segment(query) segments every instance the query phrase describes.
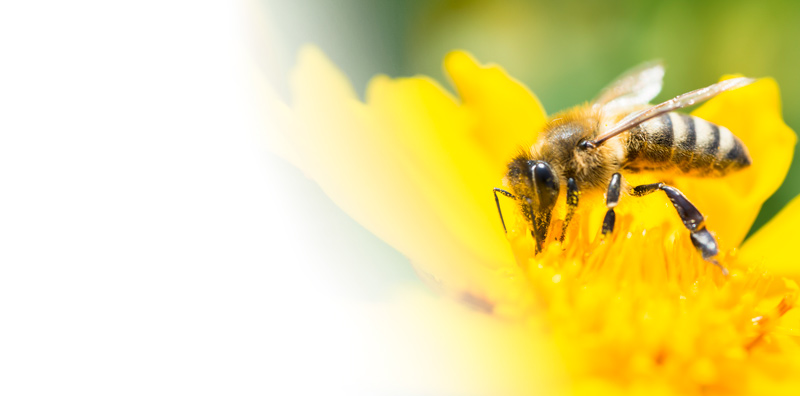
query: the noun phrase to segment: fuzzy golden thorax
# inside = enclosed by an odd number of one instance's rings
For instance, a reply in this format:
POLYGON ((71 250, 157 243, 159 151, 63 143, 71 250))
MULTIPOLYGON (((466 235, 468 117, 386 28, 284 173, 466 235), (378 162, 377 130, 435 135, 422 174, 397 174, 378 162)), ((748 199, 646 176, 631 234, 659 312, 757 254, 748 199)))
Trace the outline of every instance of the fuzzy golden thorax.
POLYGON ((600 133, 603 122, 603 114, 590 106, 584 105, 554 115, 548 122, 540 135, 538 142, 534 145, 531 151, 531 158, 549 163, 563 184, 570 178, 574 178, 578 186, 583 190, 605 188, 614 172, 618 171, 624 158, 624 150, 619 139, 612 139, 599 146, 589 148, 581 147, 581 142, 594 139, 600 133))

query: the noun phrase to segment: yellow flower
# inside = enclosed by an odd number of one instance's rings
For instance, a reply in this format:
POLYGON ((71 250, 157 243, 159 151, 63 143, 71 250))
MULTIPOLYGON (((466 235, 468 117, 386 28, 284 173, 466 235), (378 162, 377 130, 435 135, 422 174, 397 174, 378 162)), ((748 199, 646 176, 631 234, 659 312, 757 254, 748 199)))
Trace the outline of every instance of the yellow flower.
MULTIPOLYGON (((315 180, 342 209, 407 256, 420 274, 434 286, 505 323, 513 323, 525 338, 543 339, 555 352, 533 358, 523 357, 487 365, 529 366, 540 371, 545 358, 563 393, 760 394, 800 394, 800 314, 795 310, 800 266, 795 265, 792 227, 800 218, 800 199, 740 247, 763 202, 779 187, 788 169, 797 137, 782 121, 777 84, 769 78, 717 96, 692 114, 728 128, 745 142, 753 158, 753 166, 722 179, 668 178, 707 216, 707 226, 720 240, 722 263, 732 271, 728 277, 700 258, 668 200, 660 193, 641 198, 623 197, 618 209, 617 230, 607 239, 597 237, 605 209, 602 194, 585 194, 563 244, 552 239, 535 258, 527 227, 511 200, 502 201, 510 233, 504 235, 490 190, 501 186, 507 161, 521 148, 534 142, 547 117, 536 96, 497 66, 481 66, 464 52, 452 52, 444 62, 458 96, 452 95, 429 77, 391 79, 380 75, 369 83, 365 101, 360 101, 345 77, 316 48, 304 48, 291 78, 292 106, 273 101, 280 133, 271 137, 276 150, 315 180)), ((631 184, 661 181, 652 175, 624 175, 631 184)), ((483 331, 475 345, 490 345, 503 336, 499 331, 495 338, 483 331)), ((522 386, 502 388, 504 394, 531 391, 522 386)), ((556 210, 554 218, 563 218, 563 209, 556 210)))

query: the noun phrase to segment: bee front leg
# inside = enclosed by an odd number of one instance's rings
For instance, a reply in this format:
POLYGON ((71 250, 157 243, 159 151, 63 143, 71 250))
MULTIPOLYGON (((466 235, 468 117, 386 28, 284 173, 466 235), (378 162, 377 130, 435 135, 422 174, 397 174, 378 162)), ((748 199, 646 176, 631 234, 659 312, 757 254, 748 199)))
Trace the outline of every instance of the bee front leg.
POLYGON ((619 200, 622 179, 620 173, 614 173, 608 186, 606 197, 606 205, 608 209, 602 225, 602 233, 605 237, 613 231, 615 223, 615 216, 614 207, 618 204, 619 200))
POLYGON ((572 219, 576 209, 578 205, 579 195, 579 190, 574 178, 569 178, 567 182, 567 193, 566 197, 567 211, 565 219, 563 224, 560 238, 560 242, 563 242, 565 237, 568 226, 572 219))
POLYGON ((701 254, 703 259, 719 267, 724 275, 728 275, 727 269, 722 266, 715 258, 718 253, 718 246, 716 240, 706 228, 704 222, 704 217, 696 207, 677 189, 662 183, 654 183, 634 187, 631 191, 631 195, 636 196, 643 196, 659 190, 664 191, 672 203, 683 223, 690 232, 691 241, 695 247, 701 254))
POLYGON ((502 213, 499 200, 497 194, 499 192, 505 196, 516 200, 518 198, 514 194, 499 188, 493 188, 493 192, 497 208, 502 225, 505 233, 507 234, 507 230, 502 213))

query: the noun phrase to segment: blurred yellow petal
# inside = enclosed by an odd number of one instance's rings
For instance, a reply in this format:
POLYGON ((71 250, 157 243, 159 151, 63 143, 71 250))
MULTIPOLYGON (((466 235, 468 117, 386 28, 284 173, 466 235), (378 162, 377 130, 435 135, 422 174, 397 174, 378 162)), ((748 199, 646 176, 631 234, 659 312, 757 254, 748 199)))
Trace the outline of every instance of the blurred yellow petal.
MULTIPOLYGON (((494 149, 476 137, 492 133, 486 121, 503 114, 490 103, 479 104, 469 100, 460 103, 431 79, 424 77, 393 79, 378 75, 369 83, 365 103, 359 102, 346 79, 317 48, 309 47, 300 52, 298 67, 291 77, 292 105, 283 124, 290 125, 289 138, 292 152, 297 153, 292 161, 312 177, 337 204, 367 228, 405 254, 426 277, 453 290, 469 290, 479 298, 500 301, 519 298, 522 291, 513 276, 517 269, 500 225, 490 189, 499 185, 502 175, 494 149)), ((480 78, 488 70, 473 64, 468 59, 461 59, 454 80, 471 93, 477 91, 467 81, 480 78)), ((535 99, 528 98, 531 125, 541 121, 543 114, 535 99)), ((507 78, 503 86, 512 98, 527 90, 507 78)), ((498 84, 503 80, 497 68, 489 68, 498 84)))
POLYGON ((359 348, 375 356, 373 365, 362 376, 369 394, 493 395, 556 394, 564 380, 559 357, 539 323, 502 321, 442 298, 418 287, 404 287, 388 301, 367 305, 364 314, 370 321, 360 325, 369 336, 359 348))
POLYGON ((760 263, 769 271, 778 275, 800 280, 800 254, 798 254, 798 225, 800 225, 800 196, 790 202, 779 214, 760 229, 744 243, 739 254, 742 259, 760 263))
POLYGON ((468 53, 461 51, 453 51, 445 57, 445 69, 449 75, 461 99, 463 107, 469 110, 474 116, 474 123, 470 129, 468 138, 476 141, 489 155, 493 172, 501 177, 505 172, 506 162, 521 148, 527 149, 535 140, 538 133, 545 124, 547 117, 538 99, 523 85, 508 75, 500 66, 495 65, 481 66, 468 53))

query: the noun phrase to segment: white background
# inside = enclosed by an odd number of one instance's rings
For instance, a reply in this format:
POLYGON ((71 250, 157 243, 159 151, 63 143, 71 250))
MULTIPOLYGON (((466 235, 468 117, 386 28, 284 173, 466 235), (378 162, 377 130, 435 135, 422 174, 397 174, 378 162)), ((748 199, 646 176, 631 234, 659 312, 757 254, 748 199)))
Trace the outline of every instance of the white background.
POLYGON ((5 2, 0 7, 0 394, 92 394, 264 394, 270 390, 271 317, 281 303, 270 288, 280 276, 272 268, 286 243, 273 243, 280 212, 271 208, 271 174, 265 164, 248 100, 240 8, 235 2, 155 1, 121 2, 95 1, 56 1, 48 2, 5 2))
POLYGON ((512 341, 480 348, 462 330, 474 328, 492 338, 503 326, 484 316, 435 297, 419 282, 405 259, 336 209, 303 174, 265 151, 261 137, 269 126, 253 90, 254 63, 248 39, 246 8, 235 2, 171 1, 125 2, 92 1, 6 2, 0 5, 0 395, 353 394, 493 394, 529 374, 503 369, 498 381, 483 380, 489 355, 517 355, 520 345, 512 341))

